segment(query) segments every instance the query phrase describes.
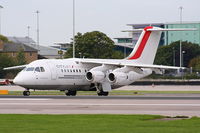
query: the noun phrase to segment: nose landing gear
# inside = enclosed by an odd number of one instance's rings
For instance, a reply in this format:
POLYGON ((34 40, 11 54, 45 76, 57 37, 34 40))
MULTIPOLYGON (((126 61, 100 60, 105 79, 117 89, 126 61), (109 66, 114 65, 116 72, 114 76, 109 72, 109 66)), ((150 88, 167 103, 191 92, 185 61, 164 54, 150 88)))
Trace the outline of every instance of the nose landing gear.
POLYGON ((30 91, 29 90, 25 90, 23 93, 24 96, 30 96, 30 91))

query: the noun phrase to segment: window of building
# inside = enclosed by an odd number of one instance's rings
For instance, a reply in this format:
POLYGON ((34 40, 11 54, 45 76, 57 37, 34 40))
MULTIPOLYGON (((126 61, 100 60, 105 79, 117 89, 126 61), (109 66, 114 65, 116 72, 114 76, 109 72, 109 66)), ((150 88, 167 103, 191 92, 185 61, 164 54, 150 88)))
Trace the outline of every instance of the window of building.
POLYGON ((28 53, 31 55, 29 56, 32 56, 32 52, 28 53))

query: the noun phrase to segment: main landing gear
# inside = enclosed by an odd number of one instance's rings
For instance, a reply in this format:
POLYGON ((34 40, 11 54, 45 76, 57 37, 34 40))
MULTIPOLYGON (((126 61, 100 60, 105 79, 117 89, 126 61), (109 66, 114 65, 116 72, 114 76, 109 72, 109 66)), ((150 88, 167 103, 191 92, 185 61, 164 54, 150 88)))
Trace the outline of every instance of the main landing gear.
POLYGON ((108 96, 109 92, 100 91, 96 93, 99 95, 97 96, 108 96))
POLYGON ((31 91, 27 90, 23 92, 23 95, 26 96, 30 96, 30 92, 31 91))
POLYGON ((78 91, 74 91, 69 90, 65 91, 65 94, 68 96, 76 96, 77 92, 78 91))
POLYGON ((107 92, 103 91, 103 89, 102 84, 96 84, 95 86, 97 91, 97 95, 100 96, 108 96, 109 94, 109 92, 107 92))

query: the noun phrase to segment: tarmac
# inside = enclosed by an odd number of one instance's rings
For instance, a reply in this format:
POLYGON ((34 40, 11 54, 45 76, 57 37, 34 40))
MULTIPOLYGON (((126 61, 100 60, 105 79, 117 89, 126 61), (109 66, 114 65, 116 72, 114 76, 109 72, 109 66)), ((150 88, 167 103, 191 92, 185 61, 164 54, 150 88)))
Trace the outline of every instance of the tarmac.
POLYGON ((141 96, 111 96, 107 97, 89 96, 65 97, 67 96, 32 96, 28 97, 18 96, 0 96, 0 114, 149 114, 153 115, 176 116, 200 116, 200 94, 191 94, 182 96, 176 94, 172 95, 164 95, 166 94, 158 95, 153 94, 147 96, 143 95, 141 96))
MULTIPOLYGON (((0 95, 0 114, 149 114, 153 115, 176 116, 200 116, 200 94, 146 94, 144 95, 117 96, 100 97, 98 96, 78 96, 74 97, 60 96, 32 96, 26 97, 22 96, 0 95)), ((183 91, 200 91, 200 86, 177 86, 173 87, 169 86, 127 86, 119 89, 126 90, 135 90, 139 88, 142 90, 170 90, 174 88, 173 90, 178 91, 178 90, 183 91)), ((10 90, 15 90, 16 88, 11 87, 10 90)), ((23 91, 23 88, 18 88, 22 91, 23 91)))

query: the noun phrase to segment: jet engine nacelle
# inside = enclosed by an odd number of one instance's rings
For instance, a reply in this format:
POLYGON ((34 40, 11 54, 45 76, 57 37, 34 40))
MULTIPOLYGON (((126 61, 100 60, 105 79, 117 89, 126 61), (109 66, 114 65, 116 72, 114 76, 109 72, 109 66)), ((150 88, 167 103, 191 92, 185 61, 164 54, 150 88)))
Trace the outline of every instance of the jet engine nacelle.
POLYGON ((109 74, 108 77, 109 82, 112 82, 110 83, 120 85, 126 83, 128 79, 128 74, 123 72, 113 72, 109 74))
POLYGON ((105 78, 106 77, 104 73, 101 71, 90 71, 86 73, 86 79, 90 82, 94 83, 98 83, 102 82, 105 78))

